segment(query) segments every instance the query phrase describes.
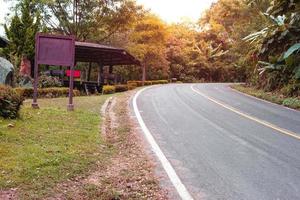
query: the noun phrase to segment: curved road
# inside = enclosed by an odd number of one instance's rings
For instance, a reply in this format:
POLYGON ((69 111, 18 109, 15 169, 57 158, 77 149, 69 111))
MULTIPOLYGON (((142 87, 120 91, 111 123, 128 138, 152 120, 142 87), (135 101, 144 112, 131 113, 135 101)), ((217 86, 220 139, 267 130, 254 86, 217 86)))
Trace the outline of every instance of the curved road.
POLYGON ((265 200, 293 200, 300 199, 300 112, 291 110, 284 107, 266 102, 244 95, 229 88, 228 84, 199 84, 195 85, 185 84, 170 85, 153 87, 145 90, 137 99, 137 106, 146 125, 170 162, 183 183, 195 199, 265 200))

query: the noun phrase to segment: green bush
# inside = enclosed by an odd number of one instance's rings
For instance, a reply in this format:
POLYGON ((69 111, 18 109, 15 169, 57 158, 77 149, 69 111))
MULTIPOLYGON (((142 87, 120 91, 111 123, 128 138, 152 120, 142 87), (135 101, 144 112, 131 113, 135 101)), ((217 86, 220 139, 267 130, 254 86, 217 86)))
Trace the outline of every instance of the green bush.
MULTIPOLYGON (((38 97, 41 98, 50 98, 67 97, 69 94, 69 88, 39 88, 38 91, 38 97)), ((24 98, 33 98, 33 88, 15 88, 15 91, 24 98)), ((80 91, 76 90, 73 90, 73 95, 76 96, 81 96, 81 95, 80 91)))
POLYGON ((10 87, 4 86, 5 85, 0 85, 0 116, 4 117, 5 118, 16 118, 18 115, 18 113, 23 102, 24 98, 16 92, 10 87))
POLYGON ((46 88, 57 87, 61 87, 62 85, 58 78, 57 77, 53 77, 45 75, 41 75, 39 78, 38 87, 41 88, 46 88))
POLYGON ((115 85, 115 92, 123 92, 128 91, 128 85, 115 85))
POLYGON ((137 83, 132 82, 127 84, 128 88, 128 90, 132 90, 137 88, 137 83))
POLYGON ((144 84, 146 86, 152 85, 152 81, 145 81, 144 84))
POLYGON ((102 90, 102 94, 112 94, 116 92, 116 87, 114 86, 108 85, 104 85, 106 86, 103 86, 102 90))
POLYGON ((293 96, 300 96, 300 82, 295 81, 297 80, 292 80, 289 84, 285 85, 281 90, 282 94, 286 96, 292 97, 293 96))
POLYGON ((288 98, 283 101, 283 105, 288 107, 296 109, 300 109, 300 99, 298 98, 288 98))
POLYGON ((24 98, 32 98, 33 96, 33 88, 24 88, 21 87, 13 89, 20 95, 24 98))
POLYGON ((167 80, 153 80, 152 83, 153 85, 160 84, 167 84, 170 82, 167 80))
MULTIPOLYGON (((146 86, 160 84, 167 84, 170 82, 167 80, 154 80, 150 81, 145 81, 144 84, 146 86)), ((127 84, 135 84, 138 86, 136 87, 140 87, 143 86, 143 82, 142 81, 138 81, 134 80, 135 81, 127 81, 127 84)))
POLYGON ((127 84, 135 84, 138 86, 136 87, 140 87, 143 86, 143 82, 142 81, 138 81, 134 80, 135 81, 128 81, 127 84))

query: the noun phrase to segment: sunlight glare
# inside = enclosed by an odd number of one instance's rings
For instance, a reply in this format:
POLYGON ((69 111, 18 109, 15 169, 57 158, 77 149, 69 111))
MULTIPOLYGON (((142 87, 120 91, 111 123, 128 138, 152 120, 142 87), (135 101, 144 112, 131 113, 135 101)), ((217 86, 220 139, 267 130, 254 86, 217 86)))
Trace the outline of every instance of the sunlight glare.
POLYGON ((216 2, 216 0, 137 0, 138 4, 144 5, 146 9, 151 9, 153 12, 159 16, 165 21, 169 23, 178 22, 182 19, 184 18, 188 18, 193 21, 197 21, 200 17, 203 12, 204 11, 210 7, 213 2, 216 2))

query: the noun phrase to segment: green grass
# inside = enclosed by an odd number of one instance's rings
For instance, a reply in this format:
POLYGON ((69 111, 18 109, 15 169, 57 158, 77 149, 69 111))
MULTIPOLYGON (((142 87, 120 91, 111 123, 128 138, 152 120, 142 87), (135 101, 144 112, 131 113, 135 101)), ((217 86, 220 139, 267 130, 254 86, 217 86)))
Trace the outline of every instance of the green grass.
POLYGON ((41 109, 37 110, 31 109, 30 102, 26 102, 22 108, 19 119, 15 120, 5 120, 0 118, 0 190, 5 190, 11 188, 18 188, 22 199, 36 199, 51 193, 51 188, 58 183, 78 175, 82 175, 96 162, 105 162, 110 152, 101 151, 100 146, 104 143, 99 133, 100 115, 100 110, 101 106, 109 96, 78 97, 75 98, 75 112, 66 112, 67 98, 51 99, 43 99, 38 101, 41 109), (14 127, 9 127, 10 123, 14 127))
POLYGON ((299 97, 286 97, 281 94, 276 93, 266 92, 264 90, 258 89, 252 87, 248 87, 244 85, 232 85, 231 87, 239 91, 261 99, 263 99, 277 104, 286 106, 287 107, 300 110, 300 101, 299 97))

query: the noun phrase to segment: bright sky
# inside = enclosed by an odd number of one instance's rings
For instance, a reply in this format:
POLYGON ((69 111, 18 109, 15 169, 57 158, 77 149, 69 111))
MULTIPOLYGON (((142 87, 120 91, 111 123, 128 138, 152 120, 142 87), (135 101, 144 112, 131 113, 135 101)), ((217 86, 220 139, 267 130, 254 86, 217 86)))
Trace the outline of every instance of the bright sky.
POLYGON ((158 15, 165 21, 170 23, 174 22, 178 22, 183 18, 188 18, 192 20, 193 21, 197 21, 200 17, 204 10, 208 9, 211 5, 212 3, 218 1, 216 0, 137 0, 138 3, 144 5, 146 9, 147 8, 150 8, 154 13, 158 15))
POLYGON ((9 8, 11 3, 5 2, 3 1, 5 0, 0 0, 0 36, 3 36, 4 34, 4 30, 3 25, 5 22, 5 18, 6 14, 10 13, 9 12, 9 8))
MULTIPOLYGON (((170 23, 177 22, 184 18, 187 18, 193 21, 198 20, 205 9, 209 8, 211 4, 218 0, 135 0, 140 4, 144 5, 146 9, 150 9, 159 16, 165 21, 170 23)), ((5 0, 0 0, 0 35, 4 35, 4 30, 2 24, 6 23, 5 22, 5 17, 8 12, 9 14, 9 10, 10 4, 3 1, 5 0)))

